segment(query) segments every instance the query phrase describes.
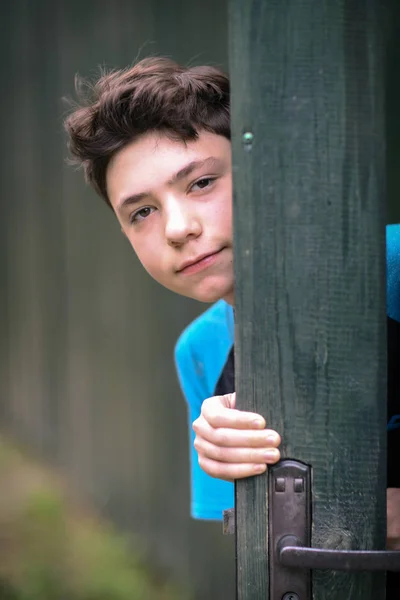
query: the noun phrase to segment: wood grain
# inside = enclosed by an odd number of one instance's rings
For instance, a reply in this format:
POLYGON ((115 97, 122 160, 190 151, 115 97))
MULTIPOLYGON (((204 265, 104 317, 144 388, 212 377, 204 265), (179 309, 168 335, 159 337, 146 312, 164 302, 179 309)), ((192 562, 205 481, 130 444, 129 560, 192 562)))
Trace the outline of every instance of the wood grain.
MULTIPOLYGON (((357 549, 384 549, 385 540, 385 412, 386 408, 385 305, 385 167, 382 22, 383 4, 373 0, 301 0, 230 0, 230 63, 232 95, 236 293, 236 385, 239 408, 263 413, 269 426, 279 431, 283 438, 282 455, 313 465, 313 545, 317 547, 357 549)), ((239 600, 268 599, 266 476, 236 483, 237 535, 237 583, 239 600)), ((378 600, 384 597, 384 574, 313 573, 314 600, 378 600)))

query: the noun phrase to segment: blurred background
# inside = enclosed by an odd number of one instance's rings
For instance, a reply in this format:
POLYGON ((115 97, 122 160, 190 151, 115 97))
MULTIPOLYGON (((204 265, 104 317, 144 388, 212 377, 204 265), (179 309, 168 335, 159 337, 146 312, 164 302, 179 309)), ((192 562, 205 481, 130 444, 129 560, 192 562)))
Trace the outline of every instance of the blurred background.
MULTIPOLYGON (((228 69, 227 8, 225 0, 192 1, 167 0, 3 0, 0 11, 1 79, 1 140, 0 299, 1 321, 0 352, 0 563, 0 600, 105 600, 234 598, 234 539, 222 536, 220 523, 193 522, 189 516, 189 479, 187 413, 173 366, 173 347, 181 330, 206 307, 162 289, 143 271, 109 208, 84 184, 82 174, 65 164, 67 154, 62 124, 67 109, 61 98, 73 95, 75 73, 91 78, 97 75, 99 65, 118 69, 148 55, 163 54, 188 64, 209 63, 228 69)), ((400 221, 400 126, 399 45, 396 39, 400 9, 389 21, 387 42, 389 222, 400 221)))

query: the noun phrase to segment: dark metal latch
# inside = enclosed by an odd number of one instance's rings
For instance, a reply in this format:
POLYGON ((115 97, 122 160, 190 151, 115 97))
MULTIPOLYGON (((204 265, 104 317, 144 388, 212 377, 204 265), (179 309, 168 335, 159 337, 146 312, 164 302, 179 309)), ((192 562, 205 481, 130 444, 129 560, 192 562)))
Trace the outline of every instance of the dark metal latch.
MULTIPOLYGON (((311 479, 311 467, 296 460, 286 459, 269 468, 268 475, 269 480, 268 490, 269 564, 270 599, 311 600, 311 569, 322 569, 350 571, 400 571, 400 551, 376 551, 320 549, 311 547, 312 500, 311 479)), ((235 533, 235 518, 234 509, 225 510, 223 529, 225 534, 235 533)))

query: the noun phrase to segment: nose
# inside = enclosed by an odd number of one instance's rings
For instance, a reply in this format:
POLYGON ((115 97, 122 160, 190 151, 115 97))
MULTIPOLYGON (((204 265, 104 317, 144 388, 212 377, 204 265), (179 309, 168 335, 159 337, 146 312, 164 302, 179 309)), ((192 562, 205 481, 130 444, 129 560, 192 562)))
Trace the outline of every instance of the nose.
POLYGON ((194 207, 190 205, 190 200, 187 198, 179 199, 171 197, 164 207, 165 215, 165 234, 168 244, 172 246, 178 246, 183 244, 187 241, 198 237, 202 232, 201 220, 194 207))

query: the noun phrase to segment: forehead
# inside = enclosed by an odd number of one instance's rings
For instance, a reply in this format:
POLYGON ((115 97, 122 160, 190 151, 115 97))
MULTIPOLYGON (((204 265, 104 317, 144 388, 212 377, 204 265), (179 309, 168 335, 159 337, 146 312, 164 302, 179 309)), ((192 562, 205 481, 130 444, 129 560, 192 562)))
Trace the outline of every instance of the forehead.
POLYGON ((165 135, 153 132, 145 135, 120 150, 109 163, 106 175, 108 195, 112 204, 115 206, 120 198, 128 194, 146 193, 159 186, 165 185, 180 170, 190 162, 196 160, 203 160, 213 156, 226 162, 230 161, 230 142, 224 137, 207 132, 201 132, 197 140, 185 142, 170 139, 165 135))

